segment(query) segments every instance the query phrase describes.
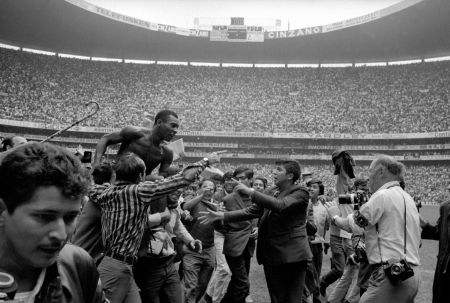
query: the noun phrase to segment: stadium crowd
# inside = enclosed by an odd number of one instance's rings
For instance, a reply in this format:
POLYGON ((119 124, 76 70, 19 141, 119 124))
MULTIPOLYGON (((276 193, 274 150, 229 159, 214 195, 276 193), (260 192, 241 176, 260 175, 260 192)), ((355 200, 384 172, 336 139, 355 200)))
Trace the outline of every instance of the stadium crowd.
MULTIPOLYGON (((419 198, 423 204, 429 203, 432 204, 440 204, 446 201, 443 194, 445 188, 450 182, 450 168, 445 165, 411 165, 407 167, 407 172, 405 178, 406 190, 411 196, 419 198)), ((306 165, 303 171, 311 172, 313 178, 316 178, 322 181, 326 189, 334 189, 336 183, 332 165, 317 165, 306 165)), ((252 167, 255 172, 255 175, 270 176, 274 166, 270 164, 243 164, 246 166, 252 167)), ((232 171, 241 164, 220 163, 216 166, 223 171, 232 171)), ((358 166, 355 167, 355 174, 368 171, 368 166, 358 166)), ((268 183, 273 185, 273 180, 268 176, 268 183)))
POLYGON ((229 68, 157 65, 140 65, 110 62, 102 62, 63 58, 2 49, 0 53, 0 97, 3 105, 0 109, 0 115, 5 118, 59 124, 70 123, 83 115, 83 104, 89 101, 97 101, 101 107, 99 114, 85 122, 85 126, 120 127, 137 124, 144 112, 154 113, 156 109, 168 108, 178 112, 182 121, 181 129, 191 131, 210 130, 221 131, 225 130, 261 132, 348 133, 401 133, 449 130, 448 83, 450 79, 449 63, 444 62, 382 67, 332 68, 229 68))

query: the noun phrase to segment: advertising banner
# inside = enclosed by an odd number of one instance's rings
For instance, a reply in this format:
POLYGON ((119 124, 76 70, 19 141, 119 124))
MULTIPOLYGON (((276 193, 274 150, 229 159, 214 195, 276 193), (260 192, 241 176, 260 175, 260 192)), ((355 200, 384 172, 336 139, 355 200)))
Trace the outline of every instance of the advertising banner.
POLYGON ((92 4, 82 0, 64 0, 71 4, 96 14, 121 22, 129 24, 150 30, 155 31, 160 31, 185 36, 208 37, 208 31, 203 31, 195 30, 162 24, 157 24, 137 18, 121 14, 98 6, 92 4))

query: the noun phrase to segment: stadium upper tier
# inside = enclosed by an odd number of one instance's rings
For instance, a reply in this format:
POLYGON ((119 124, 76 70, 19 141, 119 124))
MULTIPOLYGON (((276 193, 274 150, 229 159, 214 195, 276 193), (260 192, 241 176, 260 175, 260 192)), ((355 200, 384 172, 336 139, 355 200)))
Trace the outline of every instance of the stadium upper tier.
MULTIPOLYGON (((100 7, 96 7, 83 0, 2 0, 0 12, 0 42, 25 47, 86 56, 171 61, 249 63, 319 63, 387 61, 435 57, 450 55, 450 38, 448 34, 450 26, 450 0, 404 0, 384 9, 349 19, 302 29, 293 28, 289 30, 270 32, 264 32, 264 42, 231 43, 210 41, 221 34, 195 29, 178 28, 169 24, 161 24, 129 17, 100 7)), ((253 33, 245 37, 254 42, 258 33, 253 33)), ((283 3, 273 2, 276 6, 283 7, 283 3)), ((168 10, 161 13, 170 15, 172 11, 168 10)), ((255 11, 260 8, 255 1, 255 11)), ((228 37, 228 33, 221 33, 228 37)))
POLYGON ((154 113, 165 108, 174 109, 180 116, 183 130, 194 131, 198 130, 264 132, 341 133, 401 133, 443 131, 450 130, 450 109, 449 104, 450 62, 439 62, 397 66, 375 67, 327 68, 233 68, 154 65, 139 65, 109 62, 97 62, 32 54, 19 51, 0 49, 0 117, 8 119, 63 124, 69 124, 84 115, 84 104, 89 101, 97 101, 102 109, 96 116, 86 121, 84 125, 104 127, 119 127, 143 124, 143 112, 154 113))

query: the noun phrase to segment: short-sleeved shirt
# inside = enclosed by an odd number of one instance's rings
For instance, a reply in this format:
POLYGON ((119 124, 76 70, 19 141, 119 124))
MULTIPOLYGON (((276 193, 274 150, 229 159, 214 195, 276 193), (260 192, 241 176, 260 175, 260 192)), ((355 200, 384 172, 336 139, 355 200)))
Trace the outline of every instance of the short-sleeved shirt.
MULTIPOLYGON (((366 251, 370 265, 388 261, 389 259, 397 261, 404 258, 405 206, 406 208, 406 261, 415 265, 420 265, 419 248, 421 236, 421 231, 418 211, 412 197, 401 188, 398 182, 394 181, 385 184, 374 193, 368 202, 361 207, 360 212, 363 217, 368 221, 368 225, 365 229, 366 251)), ((358 229, 352 215, 351 214, 349 222, 352 229, 358 229)))

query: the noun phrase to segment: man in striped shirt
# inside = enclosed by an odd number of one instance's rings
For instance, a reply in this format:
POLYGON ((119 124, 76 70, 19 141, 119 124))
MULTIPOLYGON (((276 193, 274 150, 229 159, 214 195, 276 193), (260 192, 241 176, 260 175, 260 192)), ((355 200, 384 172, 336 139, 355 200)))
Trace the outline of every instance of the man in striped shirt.
POLYGON ((144 181, 146 174, 146 168, 143 160, 133 153, 121 155, 115 166, 116 176, 116 183, 112 186, 105 189, 99 188, 102 192, 96 201, 102 210, 102 237, 105 248, 105 255, 98 268, 105 290, 106 295, 111 303, 134 302, 141 302, 139 291, 132 274, 132 267, 136 259, 137 254, 147 220, 148 208, 152 201, 177 189, 190 184, 197 178, 208 162, 203 160, 193 167, 186 169, 182 172, 166 179, 154 181, 144 181))

